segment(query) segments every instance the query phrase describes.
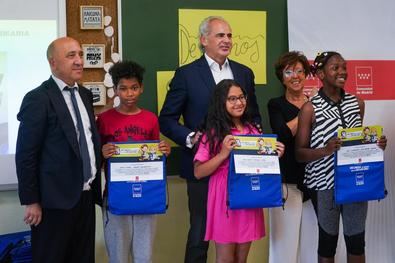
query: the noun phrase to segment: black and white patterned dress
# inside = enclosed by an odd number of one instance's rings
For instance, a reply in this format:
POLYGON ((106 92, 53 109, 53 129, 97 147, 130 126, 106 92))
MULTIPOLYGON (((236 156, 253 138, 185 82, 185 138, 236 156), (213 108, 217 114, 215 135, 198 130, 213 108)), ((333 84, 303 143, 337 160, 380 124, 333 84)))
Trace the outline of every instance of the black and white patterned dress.
MULTIPOLYGON (((315 115, 315 123, 313 123, 310 140, 310 147, 314 149, 326 147, 327 143, 334 135, 339 128, 349 128, 362 126, 362 120, 360 114, 360 110, 357 99, 354 95, 346 93, 342 89, 341 100, 336 103, 326 96, 321 88, 320 90, 315 96, 310 99, 313 106, 315 115)), ((334 156, 333 154, 312 162, 311 162, 306 165, 304 183, 309 189, 318 190, 334 189, 334 156)))

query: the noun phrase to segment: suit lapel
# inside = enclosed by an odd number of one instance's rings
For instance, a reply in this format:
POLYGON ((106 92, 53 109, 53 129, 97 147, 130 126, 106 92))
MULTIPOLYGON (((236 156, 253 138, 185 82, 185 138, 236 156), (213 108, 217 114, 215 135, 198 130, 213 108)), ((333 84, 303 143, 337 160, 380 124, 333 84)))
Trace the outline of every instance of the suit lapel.
POLYGON ((74 124, 72 118, 60 89, 51 77, 48 81, 48 95, 52 103, 52 105, 58 117, 61 126, 64 132, 67 139, 76 155, 80 156, 78 141, 76 132, 74 124))
POLYGON ((211 92, 215 86, 216 85, 210 68, 208 65, 207 61, 203 55, 197 62, 198 69, 200 76, 205 84, 206 88, 211 92))
POLYGON ((241 85, 244 86, 245 83, 242 83, 243 79, 241 73, 241 72, 238 67, 233 61, 228 59, 229 63, 229 65, 231 69, 233 76, 234 80, 241 85))

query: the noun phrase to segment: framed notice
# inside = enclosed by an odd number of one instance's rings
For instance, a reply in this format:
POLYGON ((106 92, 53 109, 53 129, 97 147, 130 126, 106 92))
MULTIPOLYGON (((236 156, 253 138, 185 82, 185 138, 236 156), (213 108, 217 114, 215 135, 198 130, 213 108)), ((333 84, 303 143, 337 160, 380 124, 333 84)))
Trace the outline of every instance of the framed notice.
POLYGON ((105 45, 103 44, 84 44, 82 45, 83 53, 83 57, 84 63, 83 67, 86 68, 103 68, 105 61, 105 45))
POLYGON ((93 95, 93 105, 96 106, 102 106, 106 105, 106 88, 103 83, 104 82, 86 82, 82 85, 91 91, 93 95))
POLYGON ((87 6, 83 5, 85 6, 80 6, 80 24, 81 24, 80 28, 83 29, 103 29, 103 6, 87 6))

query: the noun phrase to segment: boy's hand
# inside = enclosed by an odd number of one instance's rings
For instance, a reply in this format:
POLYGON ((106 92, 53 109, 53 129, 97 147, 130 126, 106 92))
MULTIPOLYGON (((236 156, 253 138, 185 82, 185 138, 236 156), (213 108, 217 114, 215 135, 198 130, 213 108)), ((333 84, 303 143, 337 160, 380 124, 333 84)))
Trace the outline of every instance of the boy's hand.
POLYGON ((112 155, 116 154, 117 148, 114 144, 108 143, 102 146, 102 154, 105 159, 107 159, 111 157, 112 155))
POLYGON ((158 147, 159 151, 161 151, 166 157, 170 155, 171 151, 171 147, 169 143, 163 140, 159 142, 158 147))

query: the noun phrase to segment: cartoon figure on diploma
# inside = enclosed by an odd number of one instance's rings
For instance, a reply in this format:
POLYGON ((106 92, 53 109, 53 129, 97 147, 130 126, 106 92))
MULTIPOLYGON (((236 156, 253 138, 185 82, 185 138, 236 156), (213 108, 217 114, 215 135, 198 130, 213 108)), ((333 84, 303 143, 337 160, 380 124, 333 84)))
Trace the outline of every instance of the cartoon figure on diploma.
POLYGON ((264 154, 266 153, 265 148, 266 150, 265 145, 265 143, 263 138, 258 138, 257 143, 258 148, 258 152, 256 153, 260 154, 264 154))
POLYGON ((277 154, 275 150, 273 149, 272 144, 270 141, 266 141, 264 145, 265 151, 266 154, 271 155, 275 155, 277 154))
POLYGON ((157 160, 161 158, 157 155, 157 148, 154 146, 153 146, 149 148, 148 157, 149 155, 149 160, 157 160))
POLYGON ((139 159, 141 161, 145 160, 149 160, 148 145, 146 144, 144 144, 140 147, 141 155, 139 159))
POLYGON ((363 130, 363 143, 370 143, 371 141, 371 134, 370 129, 369 127, 365 127, 363 130))
POLYGON ((342 132, 341 130, 341 139, 346 139, 347 137, 347 133, 344 129, 342 132))
POLYGON ((377 142, 378 138, 377 130, 376 128, 372 128, 371 131, 371 137, 370 139, 372 143, 373 143, 377 142))

